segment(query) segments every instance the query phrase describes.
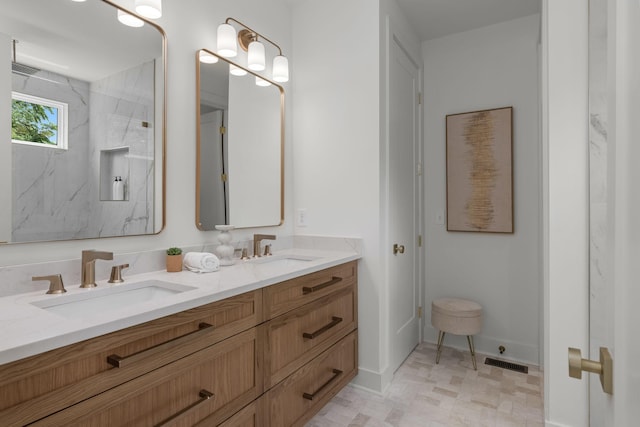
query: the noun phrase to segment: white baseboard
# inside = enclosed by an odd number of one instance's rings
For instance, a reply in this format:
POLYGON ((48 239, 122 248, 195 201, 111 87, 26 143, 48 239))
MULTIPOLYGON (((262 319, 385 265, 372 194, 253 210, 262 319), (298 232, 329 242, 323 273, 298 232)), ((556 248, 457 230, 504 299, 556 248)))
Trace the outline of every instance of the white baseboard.
POLYGON ((390 385, 394 373, 388 374, 389 369, 382 373, 376 372, 365 368, 359 367, 358 374, 350 383, 355 387, 360 388, 379 395, 383 395, 390 385))

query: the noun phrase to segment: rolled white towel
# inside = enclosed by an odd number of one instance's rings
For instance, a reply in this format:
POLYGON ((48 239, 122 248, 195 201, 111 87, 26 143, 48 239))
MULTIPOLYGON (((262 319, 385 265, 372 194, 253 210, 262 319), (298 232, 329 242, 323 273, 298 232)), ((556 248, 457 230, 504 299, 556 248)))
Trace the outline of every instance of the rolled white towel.
POLYGON ((220 267, 220 262, 218 258, 214 255, 210 253, 198 252, 189 252, 184 255, 183 263, 184 267, 191 271, 199 273, 203 273, 212 272, 218 271, 220 267))

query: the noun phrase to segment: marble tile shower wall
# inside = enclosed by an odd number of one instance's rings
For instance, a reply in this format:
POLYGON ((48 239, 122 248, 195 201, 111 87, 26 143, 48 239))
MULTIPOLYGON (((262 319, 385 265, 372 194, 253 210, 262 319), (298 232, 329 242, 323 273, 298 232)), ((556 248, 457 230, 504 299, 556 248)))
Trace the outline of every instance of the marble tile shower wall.
MULTIPOLYGON (((153 195, 154 185, 154 137, 161 137, 161 130, 154 125, 154 79, 155 61, 150 61, 139 66, 123 71, 91 84, 90 113, 91 124, 90 135, 92 143, 90 155, 94 201, 91 206, 92 210, 90 226, 96 236, 114 236, 152 233, 154 229, 153 195), (126 200, 122 201, 99 200, 101 175, 100 151, 118 147, 129 147, 125 158, 128 165, 128 173, 123 178, 125 184, 126 200)), ((113 177, 109 177, 110 183, 113 177)))
POLYGON ((21 242, 78 238, 87 237, 88 222, 86 214, 89 208, 91 190, 88 181, 88 169, 77 166, 86 164, 89 157, 89 112, 87 107, 89 100, 89 83, 45 71, 40 71, 36 75, 28 76, 12 74, 12 90, 18 92, 68 103, 68 150, 17 144, 12 144, 13 192, 12 229, 12 241, 21 242))
POLYGON ((89 83, 42 70, 34 76, 13 75, 13 90, 23 93, 68 103, 68 150, 63 150, 25 145, 13 144, 13 184, 12 241, 21 242, 75 239, 91 237, 142 234, 153 232, 154 166, 155 135, 154 116, 154 78, 155 60, 108 77, 97 82, 89 83), (127 200, 119 202, 100 200, 100 150, 124 146, 129 147, 127 158, 129 166, 126 180, 127 200))

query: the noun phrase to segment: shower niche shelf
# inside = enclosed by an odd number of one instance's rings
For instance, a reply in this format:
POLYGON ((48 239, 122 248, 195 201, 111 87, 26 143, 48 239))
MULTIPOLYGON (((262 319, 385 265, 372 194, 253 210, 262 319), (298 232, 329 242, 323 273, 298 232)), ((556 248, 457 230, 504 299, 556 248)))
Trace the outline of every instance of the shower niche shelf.
POLYGON ((130 166, 129 159, 129 146, 116 147, 100 150, 100 201, 125 201, 129 200, 128 188, 130 166), (123 184, 123 198, 114 198, 114 188, 113 184, 116 176, 121 177, 123 184))

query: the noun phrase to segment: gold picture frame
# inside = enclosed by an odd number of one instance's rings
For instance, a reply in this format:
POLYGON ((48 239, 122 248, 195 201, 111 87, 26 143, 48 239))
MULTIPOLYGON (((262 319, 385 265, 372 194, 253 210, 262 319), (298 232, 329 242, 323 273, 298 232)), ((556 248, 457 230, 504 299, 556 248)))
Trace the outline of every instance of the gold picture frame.
POLYGON ((501 233, 514 233, 513 188, 513 106, 448 115, 446 117, 446 180, 447 212, 447 231, 455 231, 501 233))

